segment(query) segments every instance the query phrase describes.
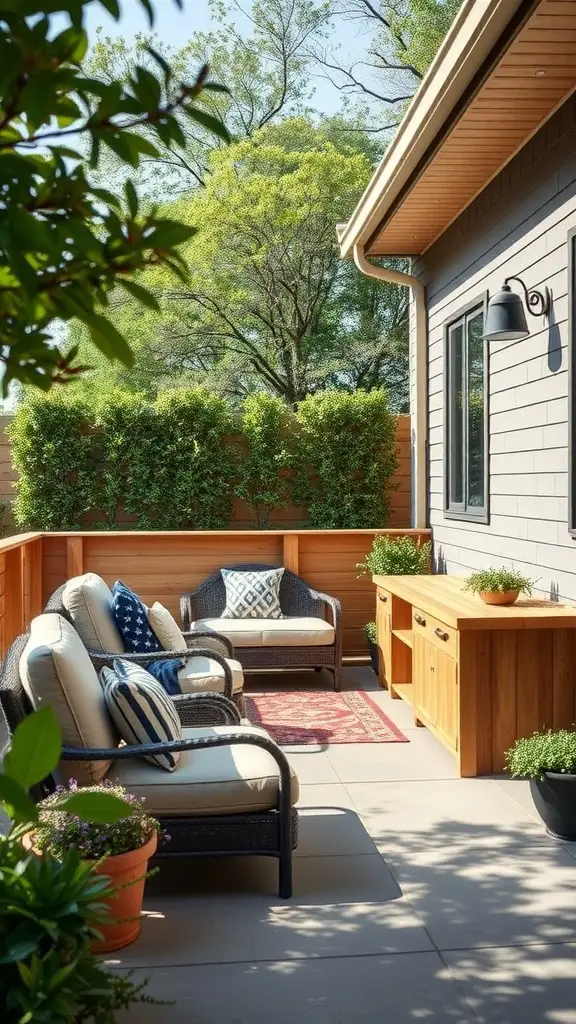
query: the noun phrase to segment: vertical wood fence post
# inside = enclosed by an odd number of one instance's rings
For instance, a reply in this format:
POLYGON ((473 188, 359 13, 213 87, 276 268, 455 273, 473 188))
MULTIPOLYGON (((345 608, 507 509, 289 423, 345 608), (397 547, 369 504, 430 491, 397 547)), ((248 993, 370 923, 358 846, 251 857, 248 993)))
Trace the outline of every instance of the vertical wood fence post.
POLYGON ((68 536, 67 541, 67 578, 69 579, 83 574, 83 536, 73 534, 68 536))
POLYGON ((285 533, 283 536, 283 566, 298 575, 299 570, 299 535, 296 533, 285 533))

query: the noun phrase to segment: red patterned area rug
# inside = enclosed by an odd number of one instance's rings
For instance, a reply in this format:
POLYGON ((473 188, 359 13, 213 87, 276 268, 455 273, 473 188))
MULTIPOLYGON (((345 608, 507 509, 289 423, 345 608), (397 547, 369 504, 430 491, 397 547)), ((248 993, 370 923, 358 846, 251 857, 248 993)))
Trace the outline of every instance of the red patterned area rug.
POLYGON ((393 743, 409 741, 370 697, 365 691, 330 692, 301 690, 273 692, 256 695, 246 695, 247 716, 252 723, 264 727, 278 743, 284 745, 300 744, 393 743))

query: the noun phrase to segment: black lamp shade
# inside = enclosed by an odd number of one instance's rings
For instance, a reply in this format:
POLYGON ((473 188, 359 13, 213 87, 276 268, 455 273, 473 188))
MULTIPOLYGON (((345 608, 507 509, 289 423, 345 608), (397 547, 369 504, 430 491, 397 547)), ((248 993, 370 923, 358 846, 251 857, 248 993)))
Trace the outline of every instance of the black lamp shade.
POLYGON ((508 285, 504 285, 502 289, 489 299, 485 325, 484 336, 490 340, 517 340, 527 337, 529 333, 523 302, 521 296, 511 290, 508 285))

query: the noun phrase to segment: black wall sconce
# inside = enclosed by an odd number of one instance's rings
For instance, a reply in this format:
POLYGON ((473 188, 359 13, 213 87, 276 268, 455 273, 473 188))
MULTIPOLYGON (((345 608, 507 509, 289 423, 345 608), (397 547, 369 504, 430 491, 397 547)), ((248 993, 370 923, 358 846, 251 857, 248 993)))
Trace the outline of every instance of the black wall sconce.
POLYGON ((508 282, 515 281, 520 284, 524 292, 526 309, 533 316, 548 316, 550 309, 550 290, 546 287, 541 291, 534 289, 529 290, 520 278, 512 276, 505 279, 502 289, 489 299, 484 333, 484 337, 490 340, 518 340, 529 336, 530 332, 528 328, 522 297, 511 289, 508 282))

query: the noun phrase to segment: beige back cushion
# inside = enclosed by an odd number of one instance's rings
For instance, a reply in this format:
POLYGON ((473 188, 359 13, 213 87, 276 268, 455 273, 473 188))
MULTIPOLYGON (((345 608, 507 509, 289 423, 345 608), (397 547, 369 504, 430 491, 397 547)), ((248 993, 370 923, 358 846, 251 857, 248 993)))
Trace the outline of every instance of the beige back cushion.
POLYGON ((176 621, 168 609, 158 602, 156 602, 148 610, 148 621, 151 628, 166 651, 186 651, 187 647, 185 639, 176 621))
MULTIPOLYGON (((20 675, 22 683, 35 709, 50 704, 55 712, 61 728, 63 744, 74 747, 113 747, 117 745, 117 734, 106 707, 103 690, 85 647, 72 625, 61 616, 52 612, 37 617, 31 623, 29 640, 20 660, 20 675)), ((84 762, 62 761, 60 767, 63 778, 76 778, 81 786, 99 782, 107 772, 112 762, 107 760, 84 762)))
POLYGON ((114 621, 111 605, 112 599, 112 592, 103 579, 93 572, 69 579, 62 594, 62 602, 84 644, 91 650, 121 654, 125 651, 122 639, 114 621))

